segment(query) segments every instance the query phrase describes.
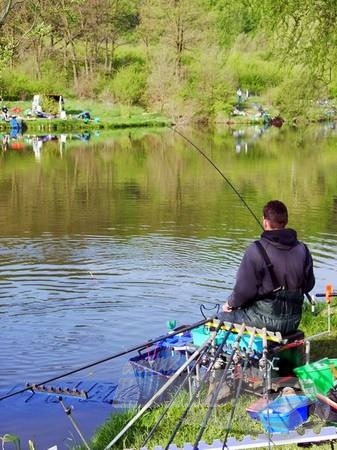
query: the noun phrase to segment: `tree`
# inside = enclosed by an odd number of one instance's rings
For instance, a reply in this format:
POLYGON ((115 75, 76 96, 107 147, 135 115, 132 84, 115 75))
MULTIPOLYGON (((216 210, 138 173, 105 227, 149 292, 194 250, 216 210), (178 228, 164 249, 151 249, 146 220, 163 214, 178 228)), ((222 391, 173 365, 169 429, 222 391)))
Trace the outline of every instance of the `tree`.
POLYGON ((337 2, 333 0, 285 0, 281 2, 277 2, 270 0, 264 0, 263 13, 265 28, 275 36, 275 45, 280 54, 283 58, 291 58, 298 63, 306 65, 311 69, 313 75, 324 80, 328 83, 331 81, 332 71, 337 61, 337 2))

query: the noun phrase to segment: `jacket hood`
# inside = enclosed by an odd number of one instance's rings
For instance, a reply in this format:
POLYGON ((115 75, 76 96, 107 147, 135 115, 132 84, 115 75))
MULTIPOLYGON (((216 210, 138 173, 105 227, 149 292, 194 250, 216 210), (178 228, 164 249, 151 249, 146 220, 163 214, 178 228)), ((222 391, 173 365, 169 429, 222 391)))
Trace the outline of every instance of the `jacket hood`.
POLYGON ((266 239, 270 243, 275 246, 279 248, 289 249, 295 246, 299 243, 297 239, 297 235, 296 231, 290 228, 284 228, 286 229, 271 230, 265 231, 261 234, 261 238, 266 239))

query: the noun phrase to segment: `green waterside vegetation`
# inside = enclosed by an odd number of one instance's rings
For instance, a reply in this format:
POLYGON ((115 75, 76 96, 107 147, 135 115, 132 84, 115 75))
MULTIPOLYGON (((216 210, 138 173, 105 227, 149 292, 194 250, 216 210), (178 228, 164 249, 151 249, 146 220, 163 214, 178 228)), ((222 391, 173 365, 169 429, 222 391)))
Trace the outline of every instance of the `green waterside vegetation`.
MULTIPOLYGON (((146 435, 150 431, 165 409, 165 405, 160 405, 146 412, 114 446, 115 449, 140 449, 146 435)), ((246 411, 246 407, 259 397, 242 392, 235 410, 234 418, 229 435, 241 440, 245 435, 256 436, 264 431, 261 423, 252 419, 246 411)), ((177 398, 159 427, 147 445, 149 449, 153 449, 157 445, 165 446, 177 422, 184 411, 189 401, 189 395, 183 391, 177 398)), ((102 450, 118 433, 136 413, 138 409, 131 409, 112 415, 97 431, 91 439, 90 446, 93 450, 102 450)), ((332 334, 315 338, 311 343, 311 362, 316 361, 326 356, 332 358, 337 356, 337 306, 332 306, 331 324, 332 334)), ((216 406, 207 426, 202 440, 210 444, 215 440, 224 438, 232 409, 233 401, 216 406)), ((208 408, 200 399, 187 415, 185 422, 174 441, 178 447, 188 442, 194 442, 208 408)), ((311 313, 311 307, 306 305, 300 327, 304 332, 306 336, 312 336, 323 331, 327 331, 327 307, 323 302, 316 306, 315 314, 311 313)), ((298 428, 300 434, 308 428, 312 428, 318 433, 320 428, 328 424, 314 414, 310 416, 309 421, 298 428)), ((330 444, 324 444, 317 447, 323 450, 330 449, 330 444)), ((298 448, 296 444, 282 447, 291 450, 298 448)))
MULTIPOLYGON (((27 133, 56 132, 60 133, 65 132, 86 130, 87 131, 142 127, 164 127, 171 124, 169 120, 160 114, 146 112, 143 107, 135 106, 117 106, 110 102, 99 102, 86 99, 79 100, 70 98, 66 100, 66 110, 67 116, 65 119, 55 118, 37 118, 30 115, 31 101, 13 101, 6 104, 10 111, 19 111, 14 114, 19 117, 23 123, 23 131, 27 133), (90 116, 90 120, 83 120, 76 117, 83 112, 89 112, 90 116)), ((3 120, 0 123, 0 132, 8 132, 10 129, 10 122, 3 120)))
POLYGON ((248 117, 237 116, 234 120, 249 120, 257 114, 256 103, 261 104, 273 115, 280 113, 286 120, 298 123, 336 117, 337 70, 336 61, 337 56, 336 35, 337 9, 335 3, 330 1, 292 0, 277 2, 270 0, 195 0, 192 6, 190 0, 78 0, 73 2, 44 0, 1 0, 0 5, 0 94, 6 104, 14 100, 31 99, 34 94, 62 94, 67 98, 96 100, 104 105, 108 102, 128 108, 141 105, 145 111, 162 115, 174 123, 194 121, 211 122, 229 120, 237 102, 236 92, 239 87, 250 94, 249 101, 240 105, 248 117))

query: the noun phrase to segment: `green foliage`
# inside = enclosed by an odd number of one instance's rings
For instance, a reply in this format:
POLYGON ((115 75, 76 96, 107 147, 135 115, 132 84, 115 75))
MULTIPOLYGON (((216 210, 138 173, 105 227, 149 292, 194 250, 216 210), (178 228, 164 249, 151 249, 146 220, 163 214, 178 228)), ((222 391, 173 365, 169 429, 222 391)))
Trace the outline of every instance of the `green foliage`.
POLYGON ((142 66, 137 65, 130 65, 122 68, 118 71, 113 79, 110 83, 111 92, 116 100, 122 103, 132 105, 141 104, 144 98, 144 93, 146 86, 146 72, 142 66))
POLYGON ((262 10, 255 0, 238 0, 234 2, 230 0, 215 0, 213 3, 213 7, 217 17, 217 30, 219 38, 219 43, 226 48, 232 46, 235 40, 240 33, 248 34, 254 32, 257 28, 261 19, 262 10))
POLYGON ((258 55, 233 52, 229 57, 226 66, 232 71, 233 75, 237 82, 237 85, 244 89, 249 89, 250 92, 254 94, 260 94, 267 89, 279 85, 283 77, 283 72, 276 63, 264 60, 258 55))
POLYGON ((55 72, 52 70, 40 80, 36 80, 23 70, 18 69, 14 71, 3 71, 0 75, 0 89, 2 97, 8 100, 20 100, 31 99, 34 94, 55 94, 66 95, 68 91, 64 83, 55 78, 55 72))
POLYGON ((1 96, 9 100, 13 100, 20 99, 22 100, 32 96, 35 92, 34 85, 31 80, 28 76, 19 72, 3 71, 0 76, 1 96))
POLYGON ((57 115, 59 111, 59 105, 57 101, 53 100, 53 98, 52 98, 47 95, 42 95, 41 98, 40 102, 43 112, 49 113, 50 114, 57 115))
POLYGON ((181 96, 185 99, 194 99, 194 112, 197 120, 206 122, 215 117, 217 111, 223 108, 223 104, 228 100, 232 90, 231 80, 227 73, 225 74, 223 62, 223 55, 219 48, 208 48, 208 52, 202 52, 197 59, 190 64, 187 81, 181 92, 181 96))
POLYGON ((319 119, 320 117, 314 117, 321 113, 318 108, 314 108, 316 101, 321 97, 326 95, 326 89, 320 80, 315 80, 309 71, 301 70, 293 71, 293 72, 289 77, 282 82, 275 91, 273 95, 273 102, 285 118, 301 122, 311 120, 314 118, 319 119), (291 97, 289 94, 291 91, 291 97))
POLYGON ((322 79, 326 87, 324 94, 337 95, 337 72, 335 68, 337 57, 337 5, 329 0, 319 2, 292 0, 277 2, 270 0, 195 0, 192 8, 189 0, 170 1, 164 0, 98 0, 94 2, 79 0, 71 2, 35 2, 28 0, 24 2, 13 2, 1 25, 0 52, 0 93, 6 100, 31 98, 34 93, 72 95, 82 98, 109 99, 127 105, 140 104, 149 108, 155 108, 174 118, 207 120, 215 117, 218 111, 227 111, 231 93, 239 86, 265 98, 275 88, 271 98, 283 111, 294 117, 297 107, 301 116, 307 106, 299 99, 315 100, 315 92, 293 81, 292 66, 302 66, 314 80, 322 79), (299 95, 286 97, 281 92, 293 86, 299 95))
POLYGON ((126 66, 133 66, 140 69, 145 66, 145 58, 144 51, 142 47, 133 45, 134 46, 125 46, 120 48, 116 50, 113 61, 112 62, 114 71, 117 71, 122 68, 126 66))

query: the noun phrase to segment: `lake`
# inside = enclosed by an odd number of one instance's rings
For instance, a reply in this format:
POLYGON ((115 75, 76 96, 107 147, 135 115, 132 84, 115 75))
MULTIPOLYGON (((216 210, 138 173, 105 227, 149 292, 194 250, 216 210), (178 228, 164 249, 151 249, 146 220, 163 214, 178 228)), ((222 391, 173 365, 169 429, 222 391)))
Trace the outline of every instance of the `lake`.
MULTIPOLYGON (((14 137, 4 136, 0 158, 0 315, 2 323, 0 388, 27 382, 39 382, 101 359, 166 332, 166 321, 176 319, 178 325, 195 322, 201 318, 200 305, 210 308, 225 301, 234 283, 236 271, 246 244, 260 236, 261 228, 253 216, 210 163, 185 140, 171 130, 129 130, 105 133, 14 137)), ((316 279, 315 292, 324 292, 326 283, 335 283, 337 243, 337 135, 333 123, 300 130, 253 127, 239 128, 220 126, 212 130, 186 128, 180 130, 212 160, 243 197, 259 219, 264 203, 271 199, 280 199, 288 205, 290 219, 289 226, 297 230, 299 238, 307 243, 313 254, 316 279)), ((118 377, 125 362, 125 358, 100 365, 78 374, 79 378, 91 377, 106 380, 118 377)), ((0 434, 16 431, 13 423, 13 430, 0 429, 0 434)))

